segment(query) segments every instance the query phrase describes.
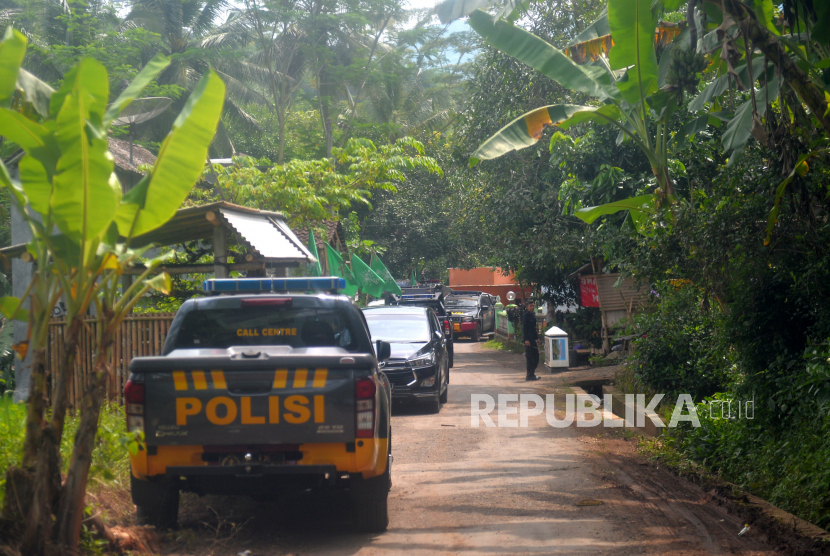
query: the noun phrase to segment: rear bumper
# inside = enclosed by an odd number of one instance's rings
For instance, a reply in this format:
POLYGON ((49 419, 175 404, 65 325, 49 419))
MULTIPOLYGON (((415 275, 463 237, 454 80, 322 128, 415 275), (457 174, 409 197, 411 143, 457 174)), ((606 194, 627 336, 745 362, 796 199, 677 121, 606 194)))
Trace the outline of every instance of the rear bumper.
POLYGON ((406 390, 393 392, 393 396, 392 397, 393 401, 434 401, 440 397, 435 391, 433 386, 429 390, 415 391, 406 390))
POLYGON ((477 328, 478 323, 474 321, 472 322, 453 322, 453 332, 458 333, 462 333, 471 331, 477 328))
POLYGON ((225 476, 231 476, 239 478, 256 477, 267 475, 288 475, 295 476, 300 475, 325 476, 333 476, 337 474, 337 468, 333 465, 235 465, 231 466, 182 466, 168 467, 165 474, 173 478, 204 476, 208 477, 225 476))
POLYGON ((366 479, 383 474, 386 469, 388 438, 358 438, 354 443, 306 444, 298 445, 303 457, 294 464, 274 465, 253 464, 223 465, 211 465, 203 460, 203 446, 158 446, 154 455, 148 455, 147 450, 141 450, 135 455, 130 455, 132 475, 141 480, 156 477, 195 477, 204 484, 215 481, 238 480, 249 481, 254 478, 277 481, 287 478, 305 478, 325 479, 326 475, 360 474, 366 479))
POLYGON ((234 465, 230 466, 182 466, 168 467, 165 474, 151 479, 168 481, 179 490, 201 494, 244 495, 268 499, 282 492, 292 492, 310 489, 315 490, 337 490, 349 486, 351 480, 360 475, 341 472, 333 465, 234 465))

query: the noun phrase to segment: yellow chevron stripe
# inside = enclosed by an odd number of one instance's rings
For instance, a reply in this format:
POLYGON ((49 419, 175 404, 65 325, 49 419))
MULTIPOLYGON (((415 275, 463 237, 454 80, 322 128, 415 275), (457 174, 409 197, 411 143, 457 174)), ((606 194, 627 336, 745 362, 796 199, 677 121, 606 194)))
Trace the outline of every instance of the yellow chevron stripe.
POLYGON ((312 385, 313 388, 321 388, 325 387, 327 380, 328 369, 322 368, 315 370, 312 385))
POLYGON ((294 377, 293 388, 302 388, 306 387, 308 371, 307 369, 297 369, 295 372, 294 377))
POLYGON ((214 389, 227 389, 226 381, 225 380, 223 371, 219 370, 212 370, 211 373, 211 377, 213 384, 214 389))
POLYGON ((192 376, 195 390, 207 390, 207 385, 206 376, 203 371, 193 371, 192 376))
POLYGON ((182 371, 173 371, 173 377, 175 390, 180 391, 184 391, 188 389, 186 374, 182 371))
POLYGON ((282 389, 286 387, 288 373, 288 369, 280 369, 276 370, 273 385, 273 389, 282 389))

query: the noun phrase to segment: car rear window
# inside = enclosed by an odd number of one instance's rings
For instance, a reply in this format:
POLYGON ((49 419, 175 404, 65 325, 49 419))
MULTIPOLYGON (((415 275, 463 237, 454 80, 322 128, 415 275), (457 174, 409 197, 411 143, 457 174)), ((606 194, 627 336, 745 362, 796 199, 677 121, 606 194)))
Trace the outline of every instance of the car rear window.
POLYGON ((203 348, 227 348, 235 346, 260 345, 285 345, 293 348, 314 347, 341 347, 349 351, 358 350, 357 335, 351 328, 344 312, 333 309, 298 307, 282 307, 264 306, 239 308, 194 310, 186 314, 176 338, 174 349, 203 348))
POLYGON ((426 314, 401 314, 385 313, 379 310, 364 313, 373 340, 382 340, 395 343, 415 343, 428 342, 430 333, 426 314))
POLYGON ((464 298, 457 298, 453 299, 451 298, 446 300, 446 307, 469 307, 473 308, 478 306, 478 303, 476 299, 464 298))

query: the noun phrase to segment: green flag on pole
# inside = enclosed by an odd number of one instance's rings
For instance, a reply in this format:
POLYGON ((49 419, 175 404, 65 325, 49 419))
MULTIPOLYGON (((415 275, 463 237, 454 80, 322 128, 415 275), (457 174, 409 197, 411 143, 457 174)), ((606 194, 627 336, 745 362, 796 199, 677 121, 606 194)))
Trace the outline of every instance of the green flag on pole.
POLYGON ((401 295, 402 291, 395 281, 391 274, 376 254, 371 261, 371 268, 383 281, 384 290, 396 295, 401 295))
POLYGON ((319 256, 313 230, 309 229, 308 248, 311 253, 317 260, 316 262, 313 262, 308 265, 308 274, 311 276, 322 276, 322 271, 319 256))
POLYGON ((350 297, 354 296, 358 289, 358 284, 353 273, 344 262, 338 252, 327 243, 326 244, 329 274, 344 278, 346 282, 346 287, 343 291, 344 294, 350 297))
POLYGON ((417 284, 415 272, 413 271, 410 278, 410 286, 415 287, 417 284))
POLYGON ((381 297, 384 290, 384 280, 379 276, 359 257, 352 254, 351 260, 353 271, 361 290, 365 293, 377 298, 381 297))

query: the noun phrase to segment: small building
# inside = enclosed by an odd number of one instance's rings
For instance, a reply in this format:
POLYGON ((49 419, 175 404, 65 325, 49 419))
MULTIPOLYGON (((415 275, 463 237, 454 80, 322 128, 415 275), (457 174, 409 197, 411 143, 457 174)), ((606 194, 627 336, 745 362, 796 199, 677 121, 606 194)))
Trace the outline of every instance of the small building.
POLYGON ((591 262, 584 265, 568 276, 575 282, 575 289, 579 292, 578 299, 579 305, 583 307, 596 307, 600 309, 602 317, 602 338, 604 351, 610 351, 610 340, 613 336, 613 331, 623 326, 626 320, 630 319, 640 306, 647 294, 647 287, 638 287, 633 279, 614 272, 603 272, 603 264, 600 258, 592 258, 591 262))
POLYGON ((501 268, 487 267, 480 267, 466 270, 458 268, 449 268, 449 275, 448 286, 455 290, 467 290, 482 291, 501 298, 502 302, 507 304, 507 293, 512 290, 518 299, 525 299, 533 295, 533 287, 529 284, 522 285, 518 283, 513 272, 505 272, 501 268))
POLYGON ((345 253, 345 235, 341 221, 325 220, 320 222, 310 222, 308 227, 295 230, 296 235, 303 245, 308 246, 309 233, 309 229, 315 230, 315 242, 323 276, 337 273, 328 269, 328 259, 326 255, 326 242, 341 253, 345 253), (325 237, 320 236, 319 231, 325 229, 325 237))

